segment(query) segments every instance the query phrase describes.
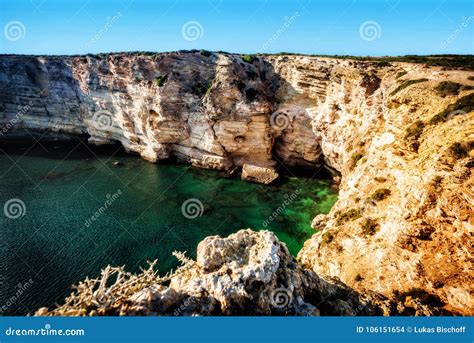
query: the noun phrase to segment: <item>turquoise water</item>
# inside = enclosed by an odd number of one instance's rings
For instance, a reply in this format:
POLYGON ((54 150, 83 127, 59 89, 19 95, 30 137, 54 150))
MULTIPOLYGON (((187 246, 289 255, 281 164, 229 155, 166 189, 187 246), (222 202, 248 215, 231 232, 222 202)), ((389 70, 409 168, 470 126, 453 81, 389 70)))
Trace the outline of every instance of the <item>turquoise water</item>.
POLYGON ((188 255, 194 256, 198 242, 208 235, 226 236, 243 228, 268 229, 276 233, 293 254, 297 253, 304 242, 314 231, 310 226, 311 220, 317 213, 327 213, 337 198, 330 186, 330 181, 306 178, 286 177, 276 185, 267 186, 245 182, 235 178, 222 178, 217 171, 204 170, 176 164, 151 164, 136 156, 124 154, 121 150, 113 151, 88 147, 82 143, 66 145, 38 143, 33 147, 25 146, 0 145, 0 197, 2 208, 9 199, 18 198, 24 203, 24 214, 17 218, 8 218, 3 212, 0 218, 0 302, 4 314, 27 314, 42 306, 50 306, 62 300, 70 291, 70 286, 88 276, 95 277, 105 265, 125 265, 128 271, 137 271, 149 260, 158 259, 159 270, 164 273, 178 264, 171 254, 174 250, 187 251, 188 255), (189 199, 197 199, 202 205, 202 215, 195 218, 186 218, 182 212, 182 204, 189 199), (267 220, 279 207, 281 213, 272 220, 267 220))

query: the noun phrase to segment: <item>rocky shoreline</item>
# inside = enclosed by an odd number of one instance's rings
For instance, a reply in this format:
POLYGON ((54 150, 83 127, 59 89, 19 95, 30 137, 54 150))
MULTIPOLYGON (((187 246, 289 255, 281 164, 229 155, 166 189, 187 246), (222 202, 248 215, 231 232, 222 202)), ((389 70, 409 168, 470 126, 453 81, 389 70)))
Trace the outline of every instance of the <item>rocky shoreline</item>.
MULTIPOLYGON (((340 185, 339 199, 329 214, 315 218, 312 226, 319 231, 307 242, 295 261, 285 255, 281 243, 273 242, 272 246, 284 255, 268 275, 287 273, 284 288, 290 287, 294 303, 290 314, 356 314, 362 299, 379 299, 372 309, 360 314, 429 314, 446 313, 470 315, 474 314, 471 252, 473 215, 474 71, 401 62, 384 62, 291 55, 257 56, 202 52, 177 52, 157 54, 107 54, 92 56, 0 56, 0 121, 3 139, 29 136, 30 132, 61 139, 68 134, 88 134, 92 144, 121 143, 125 149, 153 162, 172 157, 199 167, 229 171, 242 168, 244 179, 265 183, 271 182, 278 176, 275 169, 279 164, 316 170, 323 165, 336 172, 340 185), (343 283, 343 291, 336 294, 358 294, 348 305, 327 304, 331 311, 321 311, 319 301, 305 301, 324 291, 323 278, 343 283), (395 305, 380 305, 381 300, 395 305), (344 311, 340 308, 351 308, 354 312, 344 311)), ((234 308, 248 308, 232 297, 239 295, 242 265, 226 259, 218 267, 218 274, 229 268, 232 285, 226 292, 213 290, 207 278, 224 278, 224 274, 212 275, 198 256, 193 276, 175 276, 175 281, 152 294, 174 290, 213 304, 207 313, 201 301, 195 314, 247 314, 228 310, 227 301, 240 303, 234 308), (206 285, 198 290, 193 288, 196 282, 206 285)), ((272 278, 262 276, 261 295, 280 287, 272 278)), ((238 240, 255 242, 273 240, 245 230, 238 240)), ((226 241, 215 237, 204 240, 219 245, 202 254, 229 253, 218 244, 226 241)), ((279 314, 262 299, 257 314, 279 314)), ((247 292, 242 299, 260 299, 258 293, 247 292)), ((142 309, 140 313, 151 314, 157 311, 142 309)), ((260 244, 248 243, 254 249, 260 250, 260 244)))

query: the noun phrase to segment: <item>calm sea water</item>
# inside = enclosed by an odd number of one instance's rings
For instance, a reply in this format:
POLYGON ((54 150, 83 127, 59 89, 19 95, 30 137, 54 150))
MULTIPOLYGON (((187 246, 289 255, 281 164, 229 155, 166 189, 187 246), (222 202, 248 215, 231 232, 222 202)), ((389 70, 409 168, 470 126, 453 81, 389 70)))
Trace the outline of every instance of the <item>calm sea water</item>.
MULTIPOLYGON (((217 171, 204 170, 176 164, 153 164, 121 151, 105 151, 78 143, 68 145, 37 143, 33 145, 0 145, 0 201, 4 210, 0 217, 0 308, 4 315, 28 314, 42 306, 49 306, 62 301, 71 290, 71 285, 85 278, 98 276, 105 265, 125 265, 127 270, 135 272, 149 260, 158 259, 159 270, 164 273, 178 264, 171 254, 174 250, 187 251, 188 255, 195 256, 197 243, 209 235, 226 236, 243 228, 270 229, 285 243, 293 254, 297 253, 304 242, 314 231, 310 226, 311 219, 318 213, 327 213, 336 200, 336 193, 330 188, 330 181, 299 177, 286 177, 276 185, 267 186, 245 182, 235 178, 222 178, 217 171), (197 199, 202 205, 202 215, 192 219, 183 215, 182 206, 187 199, 197 199), (280 213, 265 227, 263 222, 279 209, 280 213), (11 199, 17 199, 10 203, 10 212, 5 213, 5 204, 11 199), (20 204, 15 209, 14 202, 20 204)), ((188 217, 194 215, 191 209, 188 217)))

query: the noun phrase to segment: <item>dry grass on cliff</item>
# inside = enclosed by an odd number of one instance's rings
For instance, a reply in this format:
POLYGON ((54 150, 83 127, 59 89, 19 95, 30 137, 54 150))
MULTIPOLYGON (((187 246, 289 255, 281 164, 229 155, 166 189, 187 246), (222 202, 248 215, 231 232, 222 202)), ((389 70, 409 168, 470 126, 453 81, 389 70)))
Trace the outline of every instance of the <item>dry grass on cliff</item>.
POLYGON ((162 284, 171 280, 171 278, 186 271, 196 263, 189 259, 182 252, 173 252, 173 254, 182 264, 176 271, 172 271, 161 277, 155 267, 158 260, 148 261, 148 269, 141 269, 141 273, 135 274, 125 271, 124 266, 116 267, 108 266, 101 271, 101 277, 94 279, 87 278, 77 285, 73 286, 74 290, 65 300, 64 304, 50 311, 45 307, 38 310, 34 315, 41 316, 84 316, 107 315, 115 315, 120 314, 120 310, 122 306, 127 304, 132 296, 138 292, 148 287, 162 284))

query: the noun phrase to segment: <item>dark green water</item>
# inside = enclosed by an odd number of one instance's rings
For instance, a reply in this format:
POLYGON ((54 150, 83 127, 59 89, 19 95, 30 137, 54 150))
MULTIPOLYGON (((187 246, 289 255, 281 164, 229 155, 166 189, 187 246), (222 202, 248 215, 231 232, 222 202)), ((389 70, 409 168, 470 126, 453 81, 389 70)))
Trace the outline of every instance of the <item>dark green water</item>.
POLYGON ((136 156, 127 155, 120 151, 114 152, 91 148, 81 143, 66 146, 48 145, 22 146, 0 145, 0 197, 2 208, 9 199, 18 198, 26 205, 23 215, 16 219, 8 218, 3 212, 0 218, 0 303, 2 314, 27 314, 42 306, 49 306, 61 301, 70 291, 70 286, 88 276, 98 276, 101 268, 107 265, 125 265, 128 271, 137 271, 149 260, 158 259, 158 266, 163 273, 178 264, 171 254, 174 250, 187 251, 190 256, 194 256, 197 243, 210 234, 226 236, 243 228, 270 229, 285 243, 293 254, 297 253, 306 239, 315 231, 310 228, 311 219, 318 213, 327 213, 337 198, 330 186, 330 181, 306 178, 286 177, 277 185, 265 186, 234 179, 222 179, 217 172, 173 164, 158 165, 149 163, 136 156), (189 220, 182 213, 182 203, 191 198, 198 199, 203 205, 203 215, 189 220), (280 207, 281 213, 265 227, 263 222, 280 207), (103 211, 97 215, 95 222, 90 219, 102 207, 103 211))

